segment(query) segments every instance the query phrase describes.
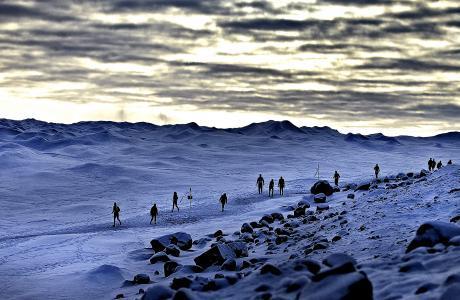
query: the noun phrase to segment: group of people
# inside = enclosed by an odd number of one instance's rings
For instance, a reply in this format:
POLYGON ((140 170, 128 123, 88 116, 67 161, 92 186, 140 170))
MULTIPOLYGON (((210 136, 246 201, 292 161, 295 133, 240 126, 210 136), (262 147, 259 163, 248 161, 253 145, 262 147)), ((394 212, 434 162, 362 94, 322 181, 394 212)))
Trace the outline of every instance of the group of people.
MULTIPOLYGON (((258 188, 258 193, 261 194, 262 194, 263 190, 263 187, 265 183, 264 179, 260 173, 259 176, 257 179, 256 184, 258 188)), ((284 196, 285 179, 281 176, 278 181, 279 194, 284 196)), ((275 184, 274 179, 271 179, 269 183, 269 197, 274 197, 274 188, 275 184)))
MULTIPOLYGON (((120 216, 121 208, 117 205, 116 201, 113 206, 113 227, 115 227, 117 220, 121 226, 120 216)), ((155 225, 156 224, 158 213, 158 209, 156 203, 150 208, 150 217, 151 215, 150 225, 153 221, 155 225)), ((437 162, 434 159, 430 158, 428 164, 429 171, 434 171, 436 168, 439 169, 443 166, 441 161, 437 162)), ((258 188, 258 193, 262 194, 265 183, 264 179, 260 173, 257 179, 256 184, 258 188)), ((179 208, 178 204, 179 198, 177 192, 174 192, 172 199, 172 213, 176 207, 179 213, 179 208)), ((223 212, 226 204, 228 203, 228 198, 226 193, 224 193, 220 196, 219 201, 221 205, 221 211, 223 212)), ((285 181, 283 177, 281 176, 278 181, 279 194, 284 196, 285 181)), ((275 184, 274 179, 271 179, 269 183, 269 197, 274 197, 274 188, 275 184)), ((336 169, 333 176, 335 186, 339 186, 340 175, 336 169)), ((377 163, 374 167, 375 177, 378 178, 380 172, 380 168, 377 163)), ((191 201, 192 199, 191 188, 189 194, 188 192, 187 198, 191 201)), ((452 162, 450 159, 447 164, 451 166, 452 162)))

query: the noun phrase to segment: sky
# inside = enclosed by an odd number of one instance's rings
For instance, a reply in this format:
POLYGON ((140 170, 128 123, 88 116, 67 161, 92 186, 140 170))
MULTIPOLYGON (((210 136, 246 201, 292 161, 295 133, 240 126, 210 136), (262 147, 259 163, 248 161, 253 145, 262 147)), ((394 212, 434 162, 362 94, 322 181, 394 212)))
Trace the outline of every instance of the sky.
POLYGON ((458 0, 324 0, 298 1, 276 0, 66 0, 0 0, 0 118, 22 119, 31 118, 54 122, 69 123, 86 120, 143 121, 161 124, 196 122, 201 125, 220 127, 239 127, 254 122, 289 119, 298 126, 330 126, 342 132, 401 134, 424 136, 460 129, 460 4, 458 0))

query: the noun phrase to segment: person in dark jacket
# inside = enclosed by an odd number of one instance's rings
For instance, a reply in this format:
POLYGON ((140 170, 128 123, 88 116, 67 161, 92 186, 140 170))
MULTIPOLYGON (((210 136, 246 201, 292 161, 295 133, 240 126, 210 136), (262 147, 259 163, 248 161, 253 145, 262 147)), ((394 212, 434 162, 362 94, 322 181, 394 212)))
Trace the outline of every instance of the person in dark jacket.
POLYGON ((278 184, 280 195, 284 195, 284 193, 285 181, 283 177, 281 176, 279 180, 278 179, 278 184))
POLYGON ((158 213, 158 210, 155 202, 151 208, 150 212, 151 218, 150 223, 151 225, 153 220, 155 225, 156 223, 158 213))
POLYGON ((112 210, 113 218, 113 227, 115 227, 115 223, 117 219, 119 223, 120 226, 121 224, 121 222, 119 218, 121 209, 118 207, 116 202, 114 202, 113 207, 113 212, 112 210))
POLYGON ((441 159, 437 164, 437 168, 438 170, 442 168, 443 165, 441 159))
POLYGON ((449 160, 447 164, 448 165, 452 165, 452 160, 449 160))
POLYGON ((374 168, 375 174, 376 179, 377 179, 380 171, 380 168, 378 164, 376 164, 374 168))
POLYGON ((178 212, 179 212, 178 201, 178 197, 177 192, 174 192, 173 195, 173 201, 172 212, 174 211, 174 207, 176 207, 178 212))
POLYGON ((222 208, 222 212, 224 211, 224 207, 227 203, 228 201, 226 193, 223 193, 220 198, 219 201, 221 204, 222 208))
POLYGON ((340 176, 337 170, 336 170, 333 176, 335 184, 335 186, 338 186, 340 176))
POLYGON ((274 195, 274 181, 272 178, 271 181, 269 183, 269 197, 273 197, 274 195))
POLYGON ((258 193, 260 194, 262 193, 262 189, 264 185, 264 180, 261 174, 259 174, 259 176, 257 180, 256 184, 258 187, 258 193))
POLYGON ((431 157, 428 162, 428 166, 430 173, 432 170, 432 163, 433 161, 431 157))

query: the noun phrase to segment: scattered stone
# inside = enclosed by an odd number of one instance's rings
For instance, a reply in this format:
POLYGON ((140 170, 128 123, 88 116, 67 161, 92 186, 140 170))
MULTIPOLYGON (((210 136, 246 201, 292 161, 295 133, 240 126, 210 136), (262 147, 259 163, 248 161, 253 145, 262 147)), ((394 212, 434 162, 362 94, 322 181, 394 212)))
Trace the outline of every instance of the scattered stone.
POLYGON ((236 256, 233 250, 228 245, 222 244, 217 244, 207 251, 203 253, 194 259, 195 263, 199 266, 205 269, 215 264, 220 265, 226 260, 231 258, 235 258, 236 256))
POLYGON ((258 287, 256 287, 255 291, 258 292, 262 292, 270 290, 271 288, 270 286, 265 284, 263 284, 259 285, 258 287))
POLYGON ((351 193, 350 192, 347 196, 348 199, 355 199, 355 194, 351 193))
POLYGON ((318 204, 317 207, 317 211, 322 211, 327 210, 329 209, 329 205, 325 204, 318 204))
POLYGON ((221 269, 223 270, 230 271, 235 271, 237 266, 236 260, 231 258, 224 261, 225 262, 221 265, 221 269))
POLYGON ((141 273, 134 276, 133 283, 136 284, 146 284, 150 283, 150 277, 146 274, 141 273))
POLYGON ((310 205, 307 200, 301 200, 297 203, 297 207, 304 206, 307 208, 311 207, 310 206, 310 205))
POLYGON ((252 227, 247 223, 243 223, 241 229, 241 233, 252 233, 254 231, 252 227))
POLYGON ((117 294, 115 297, 115 299, 123 299, 124 298, 124 294, 117 294))
POLYGON ((370 188, 371 184, 369 183, 364 183, 366 184, 361 184, 354 190, 357 191, 368 191, 370 188))
POLYGON ((416 295, 428 292, 435 289, 440 286, 439 285, 432 283, 426 283, 424 284, 418 288, 415 292, 416 295))
POLYGON ((275 220, 281 221, 285 219, 284 218, 283 214, 278 212, 275 212, 271 214, 272 218, 275 220))
POLYGON ((405 264, 404 264, 399 268, 399 272, 407 273, 408 272, 421 271, 425 271, 426 270, 423 264, 419 262, 410 262, 405 264))
POLYGON ((179 290, 181 288, 189 288, 192 283, 192 280, 186 277, 177 277, 179 278, 174 278, 171 284, 171 288, 175 290, 179 290))
POLYGON ((167 277, 174 273, 179 265, 177 262, 173 261, 167 261, 169 262, 165 262, 164 267, 164 271, 165 277, 167 277))
POLYGON ((296 208, 294 211, 294 217, 300 217, 306 214, 305 213, 306 207, 304 206, 303 206, 296 208))
POLYGON ((356 260, 352 257, 346 254, 342 253, 335 253, 330 255, 323 260, 323 264, 329 267, 337 267, 342 265, 346 263, 351 263, 354 267, 357 263, 356 260))
POLYGON ((452 223, 458 223, 460 220, 460 215, 458 215, 456 216, 451 218, 450 221, 452 223))
POLYGON ((341 236, 337 235, 332 238, 332 242, 336 242, 340 240, 341 240, 341 236))
POLYGON ((406 253, 411 251, 417 248, 422 246, 431 247, 438 243, 447 244, 450 239, 456 236, 460 235, 460 227, 456 225, 448 223, 437 221, 432 221, 422 224, 418 229, 415 238, 411 242, 406 249, 406 253))
POLYGON ((246 243, 238 241, 231 241, 233 242, 228 242, 227 245, 228 246, 232 249, 234 253, 237 258, 243 257, 247 257, 248 255, 248 248, 246 243))
POLYGON ((218 230, 212 235, 216 238, 222 236, 223 236, 223 231, 222 230, 218 230))
POLYGON ((171 260, 165 252, 162 251, 155 254, 150 258, 150 262, 151 264, 155 264, 159 262, 166 262, 171 260))
POLYGON ((270 215, 267 214, 263 216, 259 222, 261 225, 263 221, 268 222, 266 223, 270 224, 274 222, 274 218, 270 215))
POLYGON ((188 250, 192 247, 192 243, 193 241, 190 235, 186 233, 182 232, 178 232, 176 233, 162 236, 158 238, 154 239, 152 239, 150 243, 154 251, 157 252, 163 251, 168 245, 172 244, 176 245, 182 250, 188 250))
POLYGON ((197 299, 192 293, 192 291, 183 288, 177 291, 172 299, 173 300, 193 300, 197 299))
POLYGON ((282 274, 282 273, 278 268, 271 264, 267 263, 263 265, 260 270, 260 274, 265 274, 269 273, 278 276, 282 274))
POLYGON ((141 299, 142 300, 159 300, 168 299, 172 297, 174 293, 174 291, 170 288, 161 284, 155 284, 147 289, 145 293, 143 295, 141 299))
POLYGON ((287 241, 288 241, 288 237, 284 235, 280 235, 276 237, 275 241, 276 245, 279 245, 287 241))
POLYGON ((315 243, 312 249, 315 251, 318 250, 322 250, 327 248, 329 246, 325 243, 321 242, 319 243, 315 243))
POLYGON ((328 196, 332 195, 334 191, 333 192, 333 187, 331 186, 327 180, 322 180, 318 181, 312 186, 310 190, 312 194, 317 194, 322 193, 328 196))
POLYGON ((324 203, 326 202, 326 198, 327 198, 325 194, 323 193, 319 193, 314 196, 314 202, 317 203, 324 203))
POLYGON ((252 221, 251 223, 250 221, 250 226, 253 228, 261 228, 262 227, 258 222, 252 221))
POLYGON ((165 253, 169 255, 176 256, 174 257, 179 257, 180 253, 180 249, 175 245, 173 244, 169 244, 164 250, 165 253))

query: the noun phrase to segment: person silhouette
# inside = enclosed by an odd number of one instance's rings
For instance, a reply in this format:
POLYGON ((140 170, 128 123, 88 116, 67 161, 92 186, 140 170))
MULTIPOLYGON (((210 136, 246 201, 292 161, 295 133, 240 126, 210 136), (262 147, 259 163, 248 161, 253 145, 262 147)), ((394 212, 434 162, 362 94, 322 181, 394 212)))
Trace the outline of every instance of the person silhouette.
POLYGON ((269 183, 269 196, 272 197, 274 196, 274 181, 272 178, 271 181, 269 183))
POLYGON ((219 200, 221 204, 222 208, 222 212, 224 211, 224 207, 227 203, 228 201, 226 193, 223 193, 220 198, 219 200))
POLYGON ((379 171, 380 173, 380 168, 378 164, 376 164, 374 168, 375 174, 376 179, 378 179, 379 171))
POLYGON ((279 180, 278 179, 278 184, 280 195, 284 195, 284 193, 285 181, 283 177, 281 176, 279 180))
POLYGON ((258 187, 258 193, 260 194, 262 193, 262 189, 264 185, 264 180, 261 174, 259 174, 259 176, 257 180, 256 184, 258 187))
POLYGON ((335 182, 335 186, 338 186, 340 176, 337 170, 336 170, 333 176, 335 182))
POLYGON ((115 227, 116 221, 117 219, 119 223, 120 226, 121 224, 120 217, 119 219, 121 209, 118 207, 116 202, 114 202, 113 207, 113 212, 112 210, 113 218, 113 227, 115 227))
POLYGON ((154 224, 156 224, 157 219, 158 211, 156 204, 155 202, 151 208, 150 212, 151 218, 150 223, 151 225, 153 220, 154 220, 154 224))
POLYGON ((173 201, 172 212, 174 211, 174 207, 176 207, 178 212, 179 212, 178 201, 178 197, 177 192, 174 192, 173 195, 173 201))

